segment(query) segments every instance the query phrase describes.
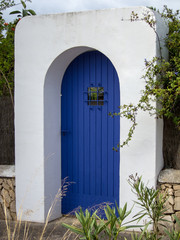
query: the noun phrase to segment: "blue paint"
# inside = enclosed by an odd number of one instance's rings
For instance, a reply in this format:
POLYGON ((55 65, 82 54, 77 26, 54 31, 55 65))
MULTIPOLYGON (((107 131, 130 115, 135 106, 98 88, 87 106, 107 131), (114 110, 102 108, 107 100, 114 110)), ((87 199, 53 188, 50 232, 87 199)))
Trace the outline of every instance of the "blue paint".
POLYGON ((111 149, 119 142, 120 121, 119 117, 112 118, 108 116, 109 112, 117 111, 120 104, 119 87, 119 80, 115 69, 107 57, 97 51, 83 53, 71 62, 64 75, 62 86, 61 125, 62 133, 61 137, 62 141, 61 150, 62 148, 62 179, 68 176, 68 181, 73 182, 69 188, 65 196, 62 201, 62 213, 66 214, 72 211, 79 206, 83 208, 89 208, 100 203, 105 202, 119 203, 119 152, 115 152, 111 149), (104 102, 102 106, 96 105, 88 105, 88 87, 104 87, 104 102))

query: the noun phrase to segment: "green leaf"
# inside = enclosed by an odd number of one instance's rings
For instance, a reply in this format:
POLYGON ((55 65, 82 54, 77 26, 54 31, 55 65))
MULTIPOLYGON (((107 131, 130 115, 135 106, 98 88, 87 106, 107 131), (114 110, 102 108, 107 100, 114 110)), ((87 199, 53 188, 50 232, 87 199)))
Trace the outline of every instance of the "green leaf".
POLYGON ((21 0, 21 4, 22 4, 25 9, 26 7, 26 5, 24 1, 22 0, 21 0))
POLYGON ((13 11, 9 13, 10 15, 13 14, 17 14, 22 13, 20 11, 16 10, 17 11, 13 11))
POLYGON ((30 15, 29 14, 27 10, 23 9, 22 12, 23 17, 30 15))
POLYGON ((35 11, 31 9, 28 9, 28 12, 32 15, 36 15, 35 11))
POLYGON ((80 235, 84 235, 84 234, 83 230, 74 226, 68 225, 70 224, 62 223, 63 226, 69 229, 73 232, 80 235))

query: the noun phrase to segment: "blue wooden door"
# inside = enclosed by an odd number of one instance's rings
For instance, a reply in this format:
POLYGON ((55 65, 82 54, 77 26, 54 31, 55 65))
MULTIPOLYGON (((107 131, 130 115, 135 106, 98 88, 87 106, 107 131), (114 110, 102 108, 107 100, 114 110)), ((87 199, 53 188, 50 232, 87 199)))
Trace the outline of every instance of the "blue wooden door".
POLYGON ((62 96, 61 113, 61 127, 62 175, 62 179, 68 176, 68 181, 72 183, 62 201, 62 213, 69 213, 79 206, 83 208, 89 208, 103 202, 115 202, 119 203, 119 153, 111 149, 119 142, 120 128, 120 121, 119 117, 111 118, 107 113, 119 110, 120 101, 119 80, 115 69, 107 57, 98 51, 93 51, 84 53, 74 59, 68 67, 63 78, 61 92, 62 96))

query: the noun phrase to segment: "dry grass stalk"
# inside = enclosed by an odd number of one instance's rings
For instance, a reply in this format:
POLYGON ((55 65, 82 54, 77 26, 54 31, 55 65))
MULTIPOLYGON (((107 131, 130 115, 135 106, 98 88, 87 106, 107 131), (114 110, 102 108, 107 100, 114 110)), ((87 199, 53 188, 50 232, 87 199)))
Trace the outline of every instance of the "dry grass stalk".
POLYGON ((39 240, 42 240, 43 237, 48 223, 53 210, 57 202, 63 198, 65 196, 68 189, 68 187, 71 183, 72 182, 67 182, 67 179, 69 178, 65 178, 62 183, 61 187, 58 191, 52 204, 48 212, 45 223, 42 233, 39 240))
MULTIPOLYGON (((18 220, 15 221, 15 226, 14 224, 13 230, 11 230, 10 221, 8 218, 8 216, 6 204, 4 199, 3 198, 4 211, 5 217, 5 221, 7 233, 7 239, 10 240, 19 240, 20 238, 20 232, 22 225, 22 220, 21 222, 22 216, 22 210, 20 207, 20 210, 18 214, 18 220)), ((48 212, 44 226, 41 234, 39 240, 42 240, 44 236, 49 220, 53 210, 57 202, 58 201, 62 199, 65 196, 68 189, 68 187, 71 183, 72 182, 67 182, 67 178, 66 178, 62 181, 62 185, 61 187, 58 191, 52 204, 48 212)), ((30 239, 30 235, 29 234, 30 230, 30 226, 31 224, 27 222, 24 223, 23 236, 23 240, 27 240, 30 239)), ((49 235, 46 239, 49 239, 51 235, 56 228, 58 226, 55 226, 52 230, 49 235)), ((68 238, 62 238, 65 239, 69 239, 69 238, 72 234, 73 233, 69 233, 68 238)))
MULTIPOLYGON (((61 187, 58 191, 52 204, 48 212, 45 223, 43 229, 39 238, 39 240, 43 240, 44 239, 44 235, 46 231, 47 226, 53 210, 57 202, 61 200, 66 194, 68 190, 69 185, 73 184, 71 183, 73 182, 67 182, 68 178, 66 178, 62 181, 62 185, 61 187)), ((18 220, 15 221, 15 224, 13 230, 11 230, 10 221, 8 221, 7 211, 6 209, 5 200, 4 202, 5 222, 6 222, 7 234, 8 240, 19 240, 20 238, 20 232, 22 225, 22 220, 21 222, 22 214, 22 209, 20 209, 18 216, 18 220)), ((30 226, 31 224, 27 222, 24 223, 23 236, 23 240, 27 240, 31 238, 29 234, 30 230, 30 226)), ((73 240, 74 240, 78 239, 79 235, 71 232, 70 230, 67 230, 62 237, 62 240, 69 240, 73 235, 73 240)), ((94 207, 89 208, 90 211, 98 210, 98 214, 102 213, 101 212, 107 204, 112 204, 110 203, 105 202, 100 204, 99 204, 92 206, 94 207)), ((80 208, 81 207, 78 207, 68 214, 67 217, 75 214, 80 208)), ((51 236, 54 230, 56 229, 57 225, 51 230, 51 231, 49 235, 47 236, 46 240, 50 239, 51 236)), ((73 221, 72 225, 76 226, 79 224, 78 223, 75 217, 74 223, 73 221)))

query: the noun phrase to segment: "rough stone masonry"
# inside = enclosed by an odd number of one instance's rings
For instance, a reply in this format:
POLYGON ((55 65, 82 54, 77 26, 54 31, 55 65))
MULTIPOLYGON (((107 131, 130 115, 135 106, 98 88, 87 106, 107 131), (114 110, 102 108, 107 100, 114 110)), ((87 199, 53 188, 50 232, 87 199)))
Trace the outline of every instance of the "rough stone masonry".
MULTIPOLYGON (((160 172, 158 179, 158 183, 160 187, 162 193, 168 196, 165 206, 166 210, 165 214, 165 218, 163 218, 170 222, 163 222, 164 225, 166 225, 166 227, 171 229, 173 230, 180 231, 180 224, 177 223, 174 217, 174 214, 179 220, 180 218, 180 170, 170 169, 165 169, 160 172)), ((160 230, 163 231, 164 230, 162 226, 161 225, 160 230)))
POLYGON ((15 195, 15 178, 4 177, 0 177, 0 219, 16 220, 16 212, 15 195))

